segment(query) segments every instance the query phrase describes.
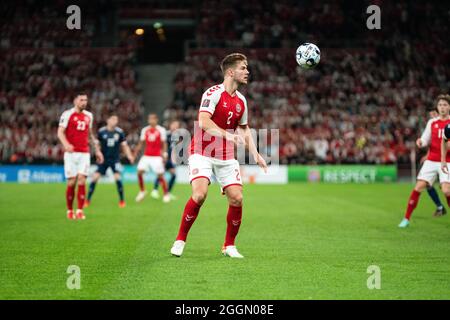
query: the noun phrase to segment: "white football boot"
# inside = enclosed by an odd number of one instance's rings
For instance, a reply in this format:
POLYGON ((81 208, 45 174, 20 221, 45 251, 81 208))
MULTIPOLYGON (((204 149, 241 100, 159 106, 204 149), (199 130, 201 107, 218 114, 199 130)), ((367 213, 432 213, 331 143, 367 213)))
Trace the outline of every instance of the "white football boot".
POLYGON ((238 251, 236 247, 237 246, 227 246, 222 248, 222 253, 226 256, 228 256, 232 258, 244 258, 238 251))
POLYGON ((140 202, 144 199, 147 194, 147 191, 140 191, 136 197, 136 202, 140 202))
POLYGON ((154 190, 156 189, 152 190, 151 195, 152 198, 155 199, 159 199, 160 196, 158 190, 154 190))
POLYGON ((163 197, 163 202, 166 203, 170 202, 171 200, 170 194, 165 194, 163 197))
POLYGON ((182 254, 185 246, 185 241, 180 240, 176 240, 173 245, 171 249, 171 254, 178 257, 181 257, 182 254))
POLYGON ((410 223, 408 219, 404 218, 398 226, 400 228, 404 228, 408 227, 410 223))

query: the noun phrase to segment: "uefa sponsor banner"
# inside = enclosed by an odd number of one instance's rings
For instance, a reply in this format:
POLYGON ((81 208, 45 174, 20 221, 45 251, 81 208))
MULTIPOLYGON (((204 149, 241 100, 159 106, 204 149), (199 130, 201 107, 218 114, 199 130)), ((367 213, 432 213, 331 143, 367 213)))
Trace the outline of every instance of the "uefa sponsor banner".
POLYGON ((386 182, 393 182, 397 181, 397 169, 395 165, 328 165, 306 166, 295 165, 288 167, 288 176, 289 182, 294 182, 298 181, 305 182, 343 183, 363 183, 386 182))
MULTIPOLYGON (((65 182, 64 171, 64 167, 60 165, 0 165, 0 182, 38 183, 60 183, 65 182)), ((287 166, 270 166, 267 174, 264 173, 261 168, 255 165, 242 165, 241 172, 242 181, 246 184, 258 183, 259 184, 284 184, 288 182, 288 170, 287 166)), ((137 166, 125 165, 122 168, 122 180, 127 183, 137 183, 137 166)), ((176 166, 177 183, 189 183, 188 174, 188 167, 185 165, 176 166)), ((105 183, 114 183, 114 178, 111 169, 108 169, 105 176, 101 178, 100 182, 105 183)), ((144 177, 146 182, 155 181, 156 175, 152 172, 147 172, 144 177)), ((97 169, 97 165, 91 165, 89 172, 88 183, 92 175, 97 169)), ((166 172, 165 175, 166 179, 170 179, 170 174, 166 172)), ((213 177, 212 182, 216 182, 213 177)))
POLYGON ((65 181, 64 174, 64 170, 63 166, 57 165, 53 166, 37 165, 0 165, 0 182, 7 182, 30 183, 60 183, 65 181))

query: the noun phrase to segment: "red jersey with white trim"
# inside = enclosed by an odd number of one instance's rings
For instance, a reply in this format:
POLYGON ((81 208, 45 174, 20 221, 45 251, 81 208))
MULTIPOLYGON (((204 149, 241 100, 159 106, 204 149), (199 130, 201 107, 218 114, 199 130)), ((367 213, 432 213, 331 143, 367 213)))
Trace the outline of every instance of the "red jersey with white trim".
POLYGON ((146 143, 144 154, 146 156, 162 156, 161 151, 163 143, 166 141, 166 129, 161 126, 157 125, 156 127, 147 126, 142 129, 141 132, 140 140, 146 143))
MULTIPOLYGON (((441 139, 442 139, 445 126, 450 123, 450 118, 443 120, 439 118, 434 118, 429 120, 425 129, 421 137, 422 142, 424 146, 430 145, 429 149, 427 159, 428 160, 436 162, 441 162, 441 139)), ((450 163, 450 152, 448 152, 446 156, 446 161, 450 163)))
MULTIPOLYGON (((239 125, 247 125, 248 119, 248 113, 247 102, 244 96, 238 91, 232 96, 226 91, 223 84, 219 84, 212 87, 205 91, 202 97, 199 113, 206 112, 212 115, 211 120, 219 127, 225 130, 229 130, 233 134, 239 125)), ((191 141, 190 154, 198 154, 223 160, 234 159, 234 143, 219 137, 212 136, 201 129, 196 121, 194 127, 194 136, 191 141)))
POLYGON ((76 108, 71 108, 71 109, 64 111, 61 117, 59 122, 59 126, 65 128, 65 134, 66 138, 70 144, 74 146, 74 152, 89 153, 89 131, 92 127, 93 123, 93 117, 92 113, 85 110, 81 112, 76 112, 76 108))

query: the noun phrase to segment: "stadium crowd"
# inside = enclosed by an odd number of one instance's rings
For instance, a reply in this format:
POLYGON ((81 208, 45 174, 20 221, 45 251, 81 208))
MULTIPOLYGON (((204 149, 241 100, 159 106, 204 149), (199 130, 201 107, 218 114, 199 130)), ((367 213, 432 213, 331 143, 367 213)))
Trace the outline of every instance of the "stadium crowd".
MULTIPOLYGON (((243 91, 249 101, 251 127, 280 129, 280 141, 261 148, 279 149, 281 163, 407 163, 414 148, 414 141, 424 127, 435 96, 450 87, 450 52, 447 43, 450 10, 446 3, 431 5, 421 2, 395 1, 330 1, 326 3, 286 0, 278 1, 258 0, 222 2, 214 0, 194 2, 198 5, 195 44, 187 53, 185 60, 178 65, 173 103, 164 112, 165 123, 178 118, 186 128, 192 129, 202 92, 208 87, 221 81, 222 76, 218 66, 224 54, 239 50, 247 54, 250 60, 250 83, 243 91), (317 43, 322 50, 321 62, 317 68, 305 71, 296 66, 294 55, 295 46, 304 41, 317 43), (365 8, 370 4, 383 5, 382 30, 370 30, 365 27, 367 16, 365 8)), ((65 19, 65 1, 53 1, 54 6, 41 7, 37 1, 20 1, 0 4, 5 19, 0 27, 0 162, 61 162, 63 152, 55 134, 58 120, 63 110, 70 107, 73 94, 83 89, 90 93, 90 110, 94 112, 98 127, 109 112, 116 112, 122 120, 120 124, 128 134, 129 143, 135 144, 143 120, 141 95, 137 89, 133 64, 136 46, 134 36, 124 37, 118 41, 122 49, 93 49, 92 45, 97 23, 88 10, 83 32, 72 31, 68 37, 66 28, 55 28, 61 13, 65 19)))
MULTIPOLYGON (((414 142, 428 119, 428 112, 434 105, 433 98, 449 87, 448 52, 436 57, 434 53, 436 48, 425 46, 414 48, 400 42, 389 44, 380 44, 372 50, 346 50, 338 49, 322 50, 322 60, 320 66, 313 70, 303 70, 297 67, 291 50, 260 49, 248 50, 250 75, 250 84, 243 90, 247 97, 250 109, 250 125, 255 128, 274 128, 280 130, 280 157, 282 163, 384 163, 409 162, 410 153, 415 149, 414 142)), ((194 50, 179 67, 175 81, 175 97, 172 105, 165 112, 166 119, 181 118, 187 127, 194 121, 203 90, 220 81, 221 75, 218 65, 225 52, 212 49, 208 50, 194 50)))
POLYGON ((89 91, 89 110, 93 112, 97 127, 102 125, 108 114, 115 113, 123 120, 120 125, 128 135, 131 142, 136 142, 142 117, 141 98, 135 87, 135 73, 131 66, 132 52, 117 50, 92 49, 88 50, 66 49, 62 50, 9 50, 0 54, 0 72, 2 76, 0 82, 0 161, 18 163, 54 162, 61 161, 63 156, 62 146, 57 140, 56 134, 59 118, 64 110, 71 107, 74 94, 81 90, 89 91))
POLYGON ((183 64, 179 65, 175 82, 175 98, 165 114, 166 119, 181 118, 188 128, 196 117, 196 112, 203 90, 220 81, 222 76, 218 67, 220 60, 225 54, 237 50, 219 49, 230 47, 243 48, 250 60, 250 83, 244 91, 249 101, 251 126, 255 128, 274 128, 280 130, 279 150, 281 163, 408 163, 415 148, 414 142, 428 120, 428 111, 434 108, 434 97, 450 88, 450 51, 446 42, 449 26, 450 6, 446 4, 400 1, 331 1, 316 3, 308 1, 245 1, 231 0, 231 2, 209 1, 202 2, 195 43, 183 64), (305 71, 296 66, 293 52, 298 44, 306 41, 319 44, 322 49, 322 59, 317 69, 305 71), (366 7, 372 4, 382 6, 382 29, 375 31, 366 28, 366 7))

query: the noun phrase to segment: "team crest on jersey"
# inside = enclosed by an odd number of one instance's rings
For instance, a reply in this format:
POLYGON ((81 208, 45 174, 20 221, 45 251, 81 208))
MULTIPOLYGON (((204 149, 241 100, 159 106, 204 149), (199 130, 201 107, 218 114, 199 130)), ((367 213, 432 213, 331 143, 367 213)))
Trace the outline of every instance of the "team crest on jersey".
POLYGON ((236 111, 239 112, 241 111, 241 107, 240 104, 237 104, 236 107, 236 111))
POLYGON ((115 135, 114 133, 114 138, 117 142, 119 139, 119 134, 117 133, 115 135))
POLYGON ((203 102, 202 106, 200 107, 205 108, 209 107, 210 101, 209 99, 205 99, 203 102))

